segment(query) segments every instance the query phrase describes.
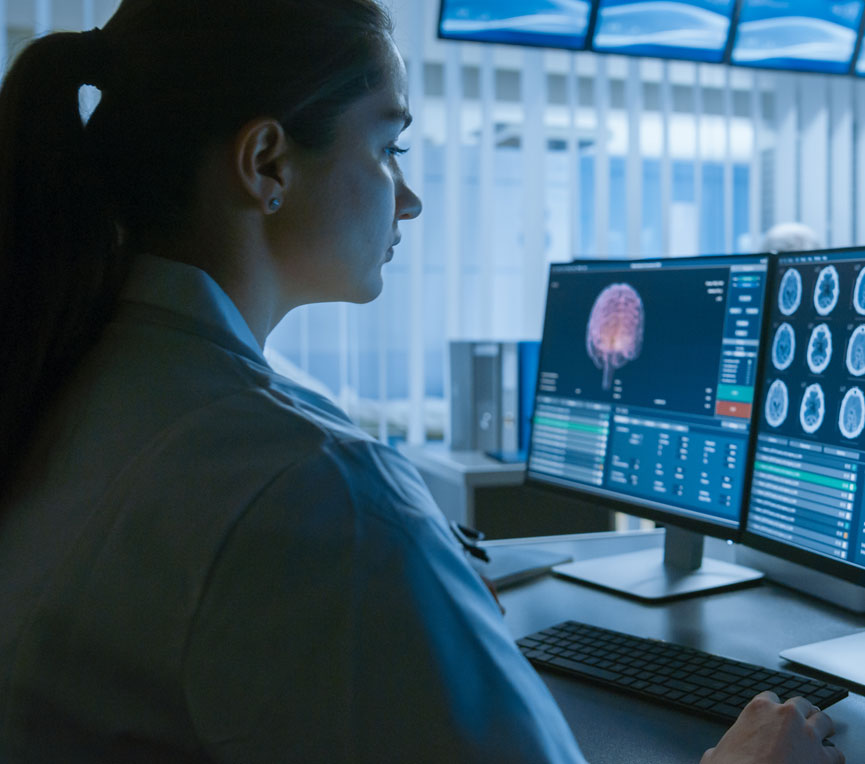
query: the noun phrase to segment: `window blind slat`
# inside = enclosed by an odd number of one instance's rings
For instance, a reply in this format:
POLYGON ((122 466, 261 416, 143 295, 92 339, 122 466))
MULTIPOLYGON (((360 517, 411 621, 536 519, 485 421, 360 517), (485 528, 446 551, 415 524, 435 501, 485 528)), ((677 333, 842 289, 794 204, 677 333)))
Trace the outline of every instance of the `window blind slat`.
POLYGON ((446 133, 444 175, 444 213, 447 224, 445 231, 445 280, 448 305, 445 318, 446 339, 456 339, 463 329, 462 304, 460 297, 460 282, 462 227, 462 173, 461 166, 462 139, 461 118, 462 96, 461 46, 451 44, 447 49, 445 65, 446 133))
POLYGON ((578 128, 579 104, 577 61, 578 54, 572 53, 569 58, 566 98, 568 110, 568 144, 567 163, 568 193, 567 198, 568 244, 566 252, 569 258, 578 257, 582 250, 580 217, 581 205, 581 192, 580 187, 581 177, 579 132, 578 128))
POLYGON ((825 243, 827 239, 828 203, 829 129, 827 94, 830 84, 827 78, 821 77, 818 81, 800 89, 801 106, 800 171, 799 184, 799 207, 802 221, 813 229, 821 242, 825 243))
MULTIPOLYGON (((481 112, 481 128, 479 152, 479 201, 480 207, 479 224, 480 228, 478 236, 480 247, 479 258, 478 311, 477 324, 480 338, 492 337, 493 319, 495 271, 495 258, 493 250, 493 228, 495 224, 494 211, 495 206, 494 163, 495 144, 494 123, 494 65, 493 48, 489 46, 482 46, 479 77, 481 112)), ((464 295, 465 300, 471 300, 471 295, 464 295)))
POLYGON ((597 56, 596 61, 595 92, 596 118, 595 141, 595 200, 595 224, 596 256, 601 257, 609 256, 609 219, 610 191, 608 137, 609 86, 606 56, 597 56))
POLYGON ((338 303, 337 308, 339 314, 338 327, 338 363, 339 383, 337 392, 340 405, 344 408, 348 408, 350 387, 349 374, 349 305, 345 303, 338 303))
POLYGON ((749 212, 749 228, 750 248, 755 251, 760 248, 762 237, 762 197, 763 193, 762 170, 763 130, 762 77, 759 72, 754 72, 750 103, 751 120, 753 132, 752 154, 750 163, 749 212))
POLYGON ((834 248, 853 245, 853 161, 853 111, 854 93, 853 82, 845 78, 838 78, 833 80, 831 92, 831 140, 830 151, 831 155, 829 188, 830 192, 829 210, 831 215, 830 236, 827 242, 834 248))
POLYGON ((34 0, 34 6, 33 10, 34 16, 34 31, 35 37, 49 33, 52 29, 52 7, 51 0, 34 0))
POLYGON ((797 93, 797 81, 794 75, 776 74, 775 79, 776 119, 776 138, 774 167, 775 173, 774 193, 775 203, 775 223, 793 221, 797 220, 798 160, 798 111, 796 99, 797 93))
MULTIPOLYGON (((422 444, 425 440, 424 412, 425 382, 424 354, 425 350, 424 325, 424 217, 412 221, 410 237, 410 267, 409 366, 408 370, 409 396, 408 441, 412 444, 422 444)), ((422 94, 420 102, 413 104, 412 149, 410 153, 410 172, 409 179, 415 192, 423 199, 424 195, 425 149, 425 104, 422 94)), ((423 94, 424 88, 425 15, 423 3, 414 7, 410 23, 412 65, 409 71, 409 92, 423 94)))
POLYGON ((699 63, 694 66, 694 113, 695 137, 693 167, 694 187, 695 237, 698 252, 693 254, 699 253, 703 246, 702 226, 703 212, 703 175, 702 152, 703 107, 702 68, 699 63))
POLYGON ((735 250, 734 235, 734 210, 733 145, 733 94, 730 67, 725 67, 724 74, 724 173, 723 177, 724 193, 724 252, 731 253, 735 250))
POLYGON ((662 138, 661 174, 661 232, 662 252, 663 256, 669 256, 672 248, 671 223, 673 195, 672 165, 670 151, 670 139, 672 108, 672 89, 670 79, 670 66, 668 61, 664 61, 662 68, 661 94, 662 138))
POLYGON ((641 139, 641 125, 643 104, 642 91, 643 87, 639 59, 631 58, 628 62, 626 86, 626 102, 628 118, 628 151, 626 169, 626 199, 627 221, 626 225, 627 245, 627 256, 632 257, 639 257, 642 252, 641 240, 642 236, 643 174, 643 165, 641 139))
POLYGON ((854 219, 855 242, 859 244, 865 243, 865 81, 854 81, 855 101, 854 106, 856 114, 855 137, 855 150, 856 154, 855 169, 856 212, 854 219))
POLYGON ((95 5, 94 0, 82 0, 82 30, 89 30, 96 26, 95 17, 95 5))
POLYGON ((546 139, 544 121, 547 98, 543 51, 532 49, 525 52, 522 93, 524 110, 523 159, 523 210, 524 244, 522 263, 523 309, 521 332, 526 337, 540 337, 545 293, 546 260, 545 255, 545 214, 546 208, 545 187, 546 139))

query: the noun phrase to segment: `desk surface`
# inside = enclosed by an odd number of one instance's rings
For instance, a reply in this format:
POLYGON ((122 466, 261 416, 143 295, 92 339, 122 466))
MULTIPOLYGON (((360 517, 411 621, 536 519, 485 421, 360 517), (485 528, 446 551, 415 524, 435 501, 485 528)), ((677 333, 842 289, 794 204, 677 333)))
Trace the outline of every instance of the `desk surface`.
MULTIPOLYGON (((663 639, 767 667, 794 670, 777 655, 785 648, 865 630, 865 618, 771 583, 657 605, 648 605, 547 575, 502 591, 501 596, 507 625, 516 639, 569 618, 637 635, 663 639)), ((705 750, 715 744, 726 729, 722 725, 552 673, 540 673, 560 705, 588 760, 593 764, 679 764, 696 764, 705 750)), ((577 560, 663 545, 662 532, 617 534, 609 533, 519 541, 555 551, 567 551, 577 560)), ((834 741, 845 753, 848 764, 865 762, 865 696, 851 692, 850 696, 828 710, 838 728, 834 741)), ((732 559, 732 547, 708 538, 705 553, 717 558, 732 559)))

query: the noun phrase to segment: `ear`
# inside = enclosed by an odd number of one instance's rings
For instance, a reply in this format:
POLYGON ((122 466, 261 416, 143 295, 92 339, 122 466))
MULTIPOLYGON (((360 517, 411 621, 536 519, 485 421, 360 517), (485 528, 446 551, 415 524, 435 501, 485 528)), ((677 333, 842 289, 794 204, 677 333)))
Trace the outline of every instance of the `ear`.
POLYGON ((260 118, 247 123, 237 134, 234 145, 234 160, 239 179, 251 202, 265 214, 276 212, 281 206, 285 196, 291 176, 289 158, 289 141, 282 126, 277 120, 269 118, 260 118))

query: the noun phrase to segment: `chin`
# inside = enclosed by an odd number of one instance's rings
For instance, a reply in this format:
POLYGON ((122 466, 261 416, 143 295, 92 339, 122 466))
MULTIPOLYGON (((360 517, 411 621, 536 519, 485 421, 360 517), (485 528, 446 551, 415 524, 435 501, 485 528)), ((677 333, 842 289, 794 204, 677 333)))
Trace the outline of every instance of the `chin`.
POLYGON ((357 304, 366 304, 376 299, 381 293, 383 289, 383 282, 380 276, 379 277, 364 284, 349 297, 347 301, 357 304))

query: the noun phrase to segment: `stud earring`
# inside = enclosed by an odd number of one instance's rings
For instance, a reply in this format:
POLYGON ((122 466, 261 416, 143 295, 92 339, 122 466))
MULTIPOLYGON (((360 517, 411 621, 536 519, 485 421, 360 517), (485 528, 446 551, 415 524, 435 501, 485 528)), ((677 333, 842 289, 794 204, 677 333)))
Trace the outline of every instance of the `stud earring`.
POLYGON ((280 208, 282 203, 280 199, 276 197, 273 198, 268 201, 268 208, 270 212, 276 212, 280 208))

